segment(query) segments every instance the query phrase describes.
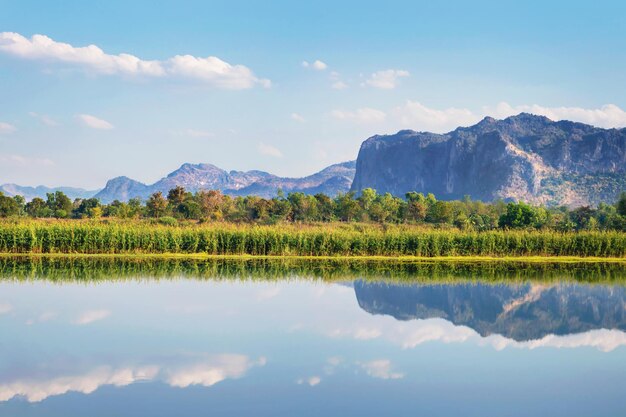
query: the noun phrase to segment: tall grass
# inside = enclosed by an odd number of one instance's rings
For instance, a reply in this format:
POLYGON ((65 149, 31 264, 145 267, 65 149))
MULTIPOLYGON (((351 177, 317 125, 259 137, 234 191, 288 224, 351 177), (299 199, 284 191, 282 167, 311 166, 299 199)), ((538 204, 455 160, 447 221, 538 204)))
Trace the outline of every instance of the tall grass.
POLYGON ((0 223, 0 253, 74 253, 97 254, 160 253, 281 256, 287 255, 308 256, 419 256, 426 257, 449 256, 547 256, 626 257, 626 234, 619 232, 589 232, 565 233, 550 231, 507 231, 465 232, 454 230, 421 229, 413 227, 389 227, 337 225, 311 226, 284 225, 266 226, 222 224, 212 224, 183 227, 170 227, 145 223, 109 224, 96 222, 31 221, 11 223, 0 223))

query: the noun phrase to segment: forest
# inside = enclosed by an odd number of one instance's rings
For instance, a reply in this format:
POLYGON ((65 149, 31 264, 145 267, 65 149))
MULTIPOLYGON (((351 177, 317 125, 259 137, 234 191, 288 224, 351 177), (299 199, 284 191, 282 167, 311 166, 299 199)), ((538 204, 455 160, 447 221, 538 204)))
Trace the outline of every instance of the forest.
POLYGON ((488 203, 473 200, 468 196, 459 201, 439 201, 434 195, 411 192, 401 199, 388 193, 382 195, 371 189, 364 189, 359 196, 354 193, 340 194, 333 198, 323 194, 309 195, 297 192, 285 195, 280 189, 275 198, 267 199, 254 196, 233 197, 214 190, 192 193, 179 186, 164 195, 160 192, 152 194, 146 201, 131 198, 128 202, 114 201, 109 204, 103 204, 96 198, 72 200, 60 191, 47 194, 47 199, 35 198, 27 202, 20 196, 11 197, 0 194, 0 217, 16 219, 36 218, 75 219, 143 219, 156 223, 170 226, 211 222, 244 223, 267 225, 286 223, 327 223, 331 222, 422 225, 439 229, 458 229, 464 231, 485 231, 501 229, 572 231, 626 231, 626 193, 622 193, 616 202, 602 203, 596 207, 585 206, 576 208, 535 206, 521 202, 509 202, 499 201, 488 203))

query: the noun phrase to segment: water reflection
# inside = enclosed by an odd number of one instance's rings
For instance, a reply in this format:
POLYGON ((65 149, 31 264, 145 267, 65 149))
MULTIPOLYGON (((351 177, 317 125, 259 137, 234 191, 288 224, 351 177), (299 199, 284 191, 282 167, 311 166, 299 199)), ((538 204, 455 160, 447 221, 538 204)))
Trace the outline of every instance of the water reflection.
POLYGON ((108 364, 90 366, 86 369, 67 369, 77 365, 66 364, 62 369, 49 369, 45 363, 37 369, 28 369, 30 376, 19 376, 7 381, 0 381, 0 401, 7 401, 15 397, 23 397, 29 402, 39 402, 49 397, 74 392, 89 394, 106 385, 121 387, 142 381, 152 381, 159 380, 173 387, 183 388, 195 385, 209 387, 227 379, 236 379, 242 377, 252 366, 263 366, 266 362, 265 357, 254 361, 245 355, 233 354, 210 355, 200 354, 182 354, 168 359, 160 358, 165 362, 139 365, 121 365, 115 366, 108 364))
POLYGON ((537 268, 504 264, 416 264, 398 263, 288 262, 204 260, 184 262, 90 259, 5 258, 0 264, 0 416, 136 416, 203 415, 261 415, 346 415, 537 415, 618 415, 626 406, 622 381, 626 378, 626 329, 624 271, 614 265, 554 265, 537 268))
POLYGON ((456 325, 468 326, 483 336, 497 334, 519 341, 540 339, 548 335, 566 335, 585 332, 596 329, 617 329, 626 332, 626 287, 613 286, 565 284, 555 285, 540 284, 510 285, 468 284, 446 285, 395 285, 357 281, 354 287, 359 306, 369 313, 389 315, 399 320, 442 318, 456 325))

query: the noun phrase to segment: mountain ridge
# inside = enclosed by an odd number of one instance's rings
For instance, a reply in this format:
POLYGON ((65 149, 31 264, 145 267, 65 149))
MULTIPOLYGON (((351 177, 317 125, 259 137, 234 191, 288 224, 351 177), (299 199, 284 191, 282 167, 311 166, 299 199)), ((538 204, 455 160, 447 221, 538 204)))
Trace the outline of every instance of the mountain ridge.
POLYGON ((536 204, 559 205, 595 205, 603 201, 613 201, 626 186, 626 129, 604 129, 581 123, 568 121, 553 121, 543 116, 522 113, 502 120, 486 117, 475 125, 459 128, 443 134, 402 130, 392 135, 374 135, 362 143, 357 160, 355 177, 351 190, 357 193, 367 187, 401 196, 410 191, 431 192, 442 200, 461 199, 465 194, 482 201, 507 200, 521 200, 536 204))

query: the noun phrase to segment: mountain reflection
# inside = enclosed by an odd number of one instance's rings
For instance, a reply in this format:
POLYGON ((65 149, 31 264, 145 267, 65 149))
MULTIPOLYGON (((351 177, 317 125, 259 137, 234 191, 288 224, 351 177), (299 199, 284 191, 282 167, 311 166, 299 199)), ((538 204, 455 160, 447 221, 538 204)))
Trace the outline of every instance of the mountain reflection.
POLYGON ((626 332, 625 288, 620 286, 583 285, 573 284, 550 285, 538 284, 513 285, 467 284, 443 285, 403 285, 356 281, 354 287, 359 306, 370 314, 388 315, 400 320, 442 318, 456 325, 463 325, 471 328, 484 337, 495 333, 517 341, 524 341, 540 339, 548 335, 568 335, 598 329, 617 329, 626 332))

